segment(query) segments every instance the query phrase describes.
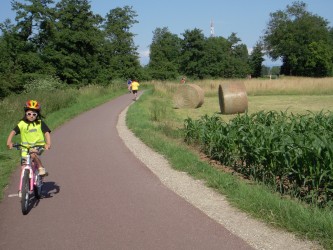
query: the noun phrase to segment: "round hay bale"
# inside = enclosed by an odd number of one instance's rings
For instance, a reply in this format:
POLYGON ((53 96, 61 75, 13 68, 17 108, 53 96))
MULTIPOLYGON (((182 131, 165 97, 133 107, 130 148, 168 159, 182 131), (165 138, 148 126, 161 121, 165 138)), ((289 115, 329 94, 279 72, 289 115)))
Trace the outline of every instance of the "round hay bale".
POLYGON ((220 108, 222 114, 231 114, 244 113, 248 108, 248 100, 246 90, 244 83, 238 82, 234 82, 232 83, 220 84, 219 87, 218 92, 220 108))
POLYGON ((204 90, 197 85, 193 84, 182 84, 184 85, 179 85, 177 90, 174 95, 173 99, 175 108, 197 108, 201 107, 204 102, 204 90))

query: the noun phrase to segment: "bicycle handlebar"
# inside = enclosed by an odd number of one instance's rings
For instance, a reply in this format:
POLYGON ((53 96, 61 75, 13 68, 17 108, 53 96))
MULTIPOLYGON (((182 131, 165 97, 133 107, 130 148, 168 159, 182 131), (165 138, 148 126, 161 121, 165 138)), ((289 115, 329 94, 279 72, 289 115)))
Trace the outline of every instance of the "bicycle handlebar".
POLYGON ((22 147, 28 149, 28 150, 30 154, 30 150, 34 148, 38 150, 38 154, 41 150, 42 152, 45 148, 45 146, 43 145, 39 145, 27 146, 22 144, 16 143, 14 145, 13 143, 13 148, 18 149, 16 150, 20 150, 22 147))

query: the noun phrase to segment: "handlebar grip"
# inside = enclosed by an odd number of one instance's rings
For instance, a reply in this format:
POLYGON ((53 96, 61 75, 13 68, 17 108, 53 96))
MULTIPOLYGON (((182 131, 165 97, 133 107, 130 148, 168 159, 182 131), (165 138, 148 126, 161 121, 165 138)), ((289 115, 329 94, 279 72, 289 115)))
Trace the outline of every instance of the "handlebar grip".
POLYGON ((11 146, 14 148, 18 150, 19 150, 22 145, 17 143, 15 143, 11 146))

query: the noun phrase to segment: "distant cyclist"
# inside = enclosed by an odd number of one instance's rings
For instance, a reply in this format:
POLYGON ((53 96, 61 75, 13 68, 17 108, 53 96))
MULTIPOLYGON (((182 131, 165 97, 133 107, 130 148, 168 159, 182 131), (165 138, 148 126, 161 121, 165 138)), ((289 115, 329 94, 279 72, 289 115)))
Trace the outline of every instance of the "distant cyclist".
POLYGON ((130 79, 128 79, 127 84, 129 92, 130 94, 131 92, 131 86, 132 80, 130 79))
MULTIPOLYGON (((25 103, 24 109, 24 116, 10 133, 7 140, 7 147, 12 150, 13 144, 12 140, 15 135, 21 134, 21 144, 26 146, 43 145, 46 150, 50 149, 51 145, 51 139, 50 135, 51 131, 44 121, 42 121, 41 108, 40 104, 35 100, 30 100, 25 103)), ((35 153, 31 154, 32 158, 36 161, 39 167, 39 174, 43 176, 46 172, 38 155, 37 150, 35 153)), ((27 150, 22 150, 22 160, 27 154, 27 150)))

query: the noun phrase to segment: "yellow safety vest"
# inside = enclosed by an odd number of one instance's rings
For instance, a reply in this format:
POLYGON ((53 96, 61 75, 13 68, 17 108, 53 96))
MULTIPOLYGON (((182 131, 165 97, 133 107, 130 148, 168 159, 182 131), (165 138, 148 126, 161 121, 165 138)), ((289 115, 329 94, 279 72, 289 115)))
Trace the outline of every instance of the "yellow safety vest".
MULTIPOLYGON (((26 146, 41 145, 45 145, 45 140, 44 135, 42 131, 41 121, 39 120, 38 119, 38 123, 34 122, 30 124, 22 120, 18 124, 18 126, 20 130, 21 140, 21 144, 25 145, 26 146)), ((22 150, 22 156, 26 156, 27 152, 27 150, 22 150)))

